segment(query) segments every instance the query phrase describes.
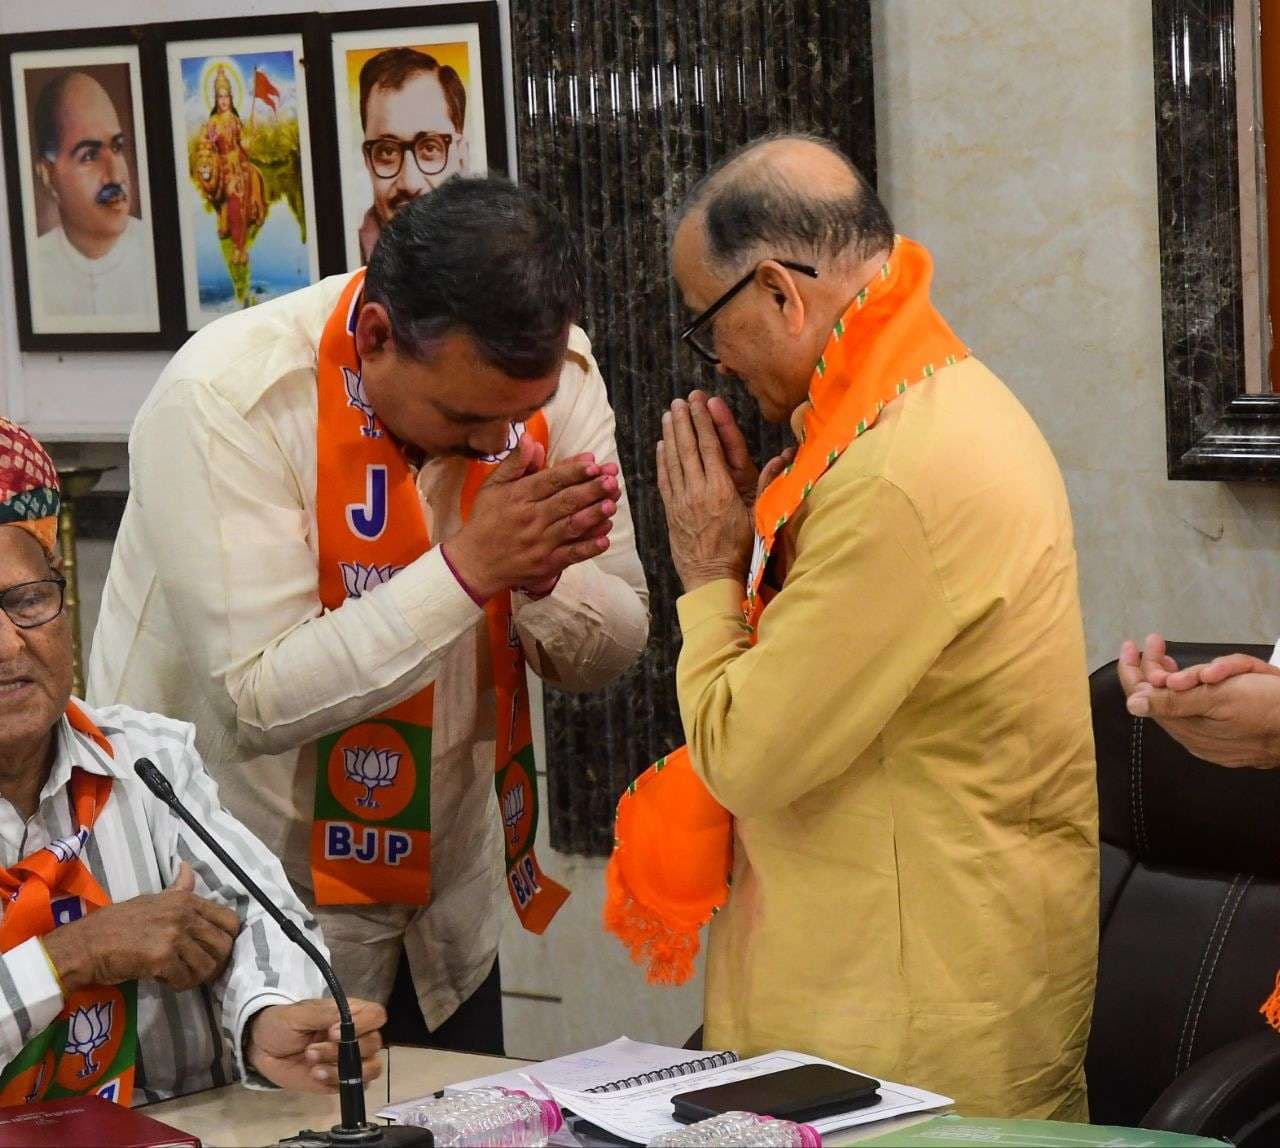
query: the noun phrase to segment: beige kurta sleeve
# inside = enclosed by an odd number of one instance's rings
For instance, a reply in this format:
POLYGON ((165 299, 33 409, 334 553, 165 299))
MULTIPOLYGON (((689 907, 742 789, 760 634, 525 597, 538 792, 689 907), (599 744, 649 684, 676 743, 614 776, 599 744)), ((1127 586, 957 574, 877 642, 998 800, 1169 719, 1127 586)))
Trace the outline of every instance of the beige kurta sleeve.
POLYGON ((751 646, 740 617, 741 585, 722 579, 681 598, 677 607, 684 641, 677 668, 677 689, 682 721, 695 769, 717 801, 739 817, 778 809, 846 771, 874 739, 957 632, 916 508, 898 488, 882 478, 842 474, 838 463, 816 488, 796 536, 794 561, 783 588, 763 612, 757 645, 751 646))
POLYGON ((448 646, 475 627, 483 614, 452 577, 437 547, 409 564, 388 582, 330 611, 321 610, 309 519, 294 475, 278 448, 208 388, 176 382, 141 415, 130 438, 132 502, 157 565, 155 592, 165 594, 178 628, 170 640, 182 645, 217 707, 233 716, 238 744, 252 753, 280 753, 382 711, 418 690, 435 677, 448 646))

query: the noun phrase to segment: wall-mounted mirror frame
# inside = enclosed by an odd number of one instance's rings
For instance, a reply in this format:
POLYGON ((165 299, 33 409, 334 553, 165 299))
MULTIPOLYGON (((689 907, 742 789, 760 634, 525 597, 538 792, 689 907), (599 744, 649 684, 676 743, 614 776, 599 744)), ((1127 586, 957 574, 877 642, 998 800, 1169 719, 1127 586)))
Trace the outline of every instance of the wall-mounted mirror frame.
POLYGON ((1265 194, 1261 176, 1256 39, 1258 0, 1153 0, 1156 131, 1168 461, 1170 479, 1280 480, 1280 396, 1265 377, 1269 331, 1265 303, 1265 194))

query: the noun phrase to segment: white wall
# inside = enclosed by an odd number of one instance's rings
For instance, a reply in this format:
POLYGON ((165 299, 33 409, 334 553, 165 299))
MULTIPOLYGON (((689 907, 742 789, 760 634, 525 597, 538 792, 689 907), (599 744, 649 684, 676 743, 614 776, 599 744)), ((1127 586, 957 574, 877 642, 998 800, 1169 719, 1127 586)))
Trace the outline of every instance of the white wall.
MULTIPOLYGON (((16 313, 12 290, 5 289, 0 298, 0 360, 6 377, 0 391, 0 410, 25 424, 46 441, 71 440, 120 441, 126 438, 129 420, 120 413, 138 409, 168 357, 167 352, 133 352, 93 355, 75 355, 22 353, 17 346, 16 313)), ((376 6, 353 0, 222 0, 216 5, 205 0, 85 0, 0 0, 0 34, 221 17, 276 15, 303 12, 329 12, 445 3, 449 0, 381 0, 376 6)), ((12 281, 8 211, 0 212, 0 260, 6 285, 12 281)), ((504 72, 511 74, 511 52, 507 0, 499 0, 504 72)), ((508 83, 506 115, 509 155, 514 169, 515 144, 513 94, 508 83)))

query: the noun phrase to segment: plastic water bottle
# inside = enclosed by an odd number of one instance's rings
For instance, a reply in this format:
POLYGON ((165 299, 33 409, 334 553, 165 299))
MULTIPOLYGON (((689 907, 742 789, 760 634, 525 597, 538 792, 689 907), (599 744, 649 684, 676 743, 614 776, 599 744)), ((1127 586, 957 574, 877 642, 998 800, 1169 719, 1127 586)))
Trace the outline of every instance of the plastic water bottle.
POLYGON ((822 1140, 820 1133, 812 1126, 745 1112, 727 1112, 667 1133, 652 1141, 653 1148, 683 1148, 687 1146, 741 1146, 750 1148, 821 1148, 822 1140))
POLYGON ((402 1118, 404 1124, 427 1128, 431 1131, 437 1148, 527 1148, 542 1148, 563 1125, 563 1117, 555 1101, 532 1099, 527 1093, 494 1087, 470 1090, 431 1100, 417 1106, 402 1118))

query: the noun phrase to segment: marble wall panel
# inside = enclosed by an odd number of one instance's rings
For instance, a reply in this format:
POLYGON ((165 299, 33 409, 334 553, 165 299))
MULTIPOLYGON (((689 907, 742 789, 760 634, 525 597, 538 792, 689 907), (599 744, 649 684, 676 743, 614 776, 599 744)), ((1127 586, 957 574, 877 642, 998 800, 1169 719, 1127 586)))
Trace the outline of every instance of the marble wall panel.
MULTIPOLYGON (((685 317, 668 275, 669 217, 692 182, 729 149, 769 130, 814 130, 837 141, 872 178, 875 168, 869 0, 639 0, 512 0, 519 174, 564 210, 587 250, 587 327, 617 415, 619 444, 652 597, 652 636, 643 662, 613 689, 587 696, 545 695, 552 840, 561 849, 601 855, 610 847, 613 805, 622 790, 650 761, 682 741, 673 688, 677 643, 674 604, 680 590, 671 571, 653 468, 653 446, 660 434, 660 415, 672 399, 708 380, 676 338, 685 317)), ((776 448, 782 439, 743 410, 750 434, 776 448)))

